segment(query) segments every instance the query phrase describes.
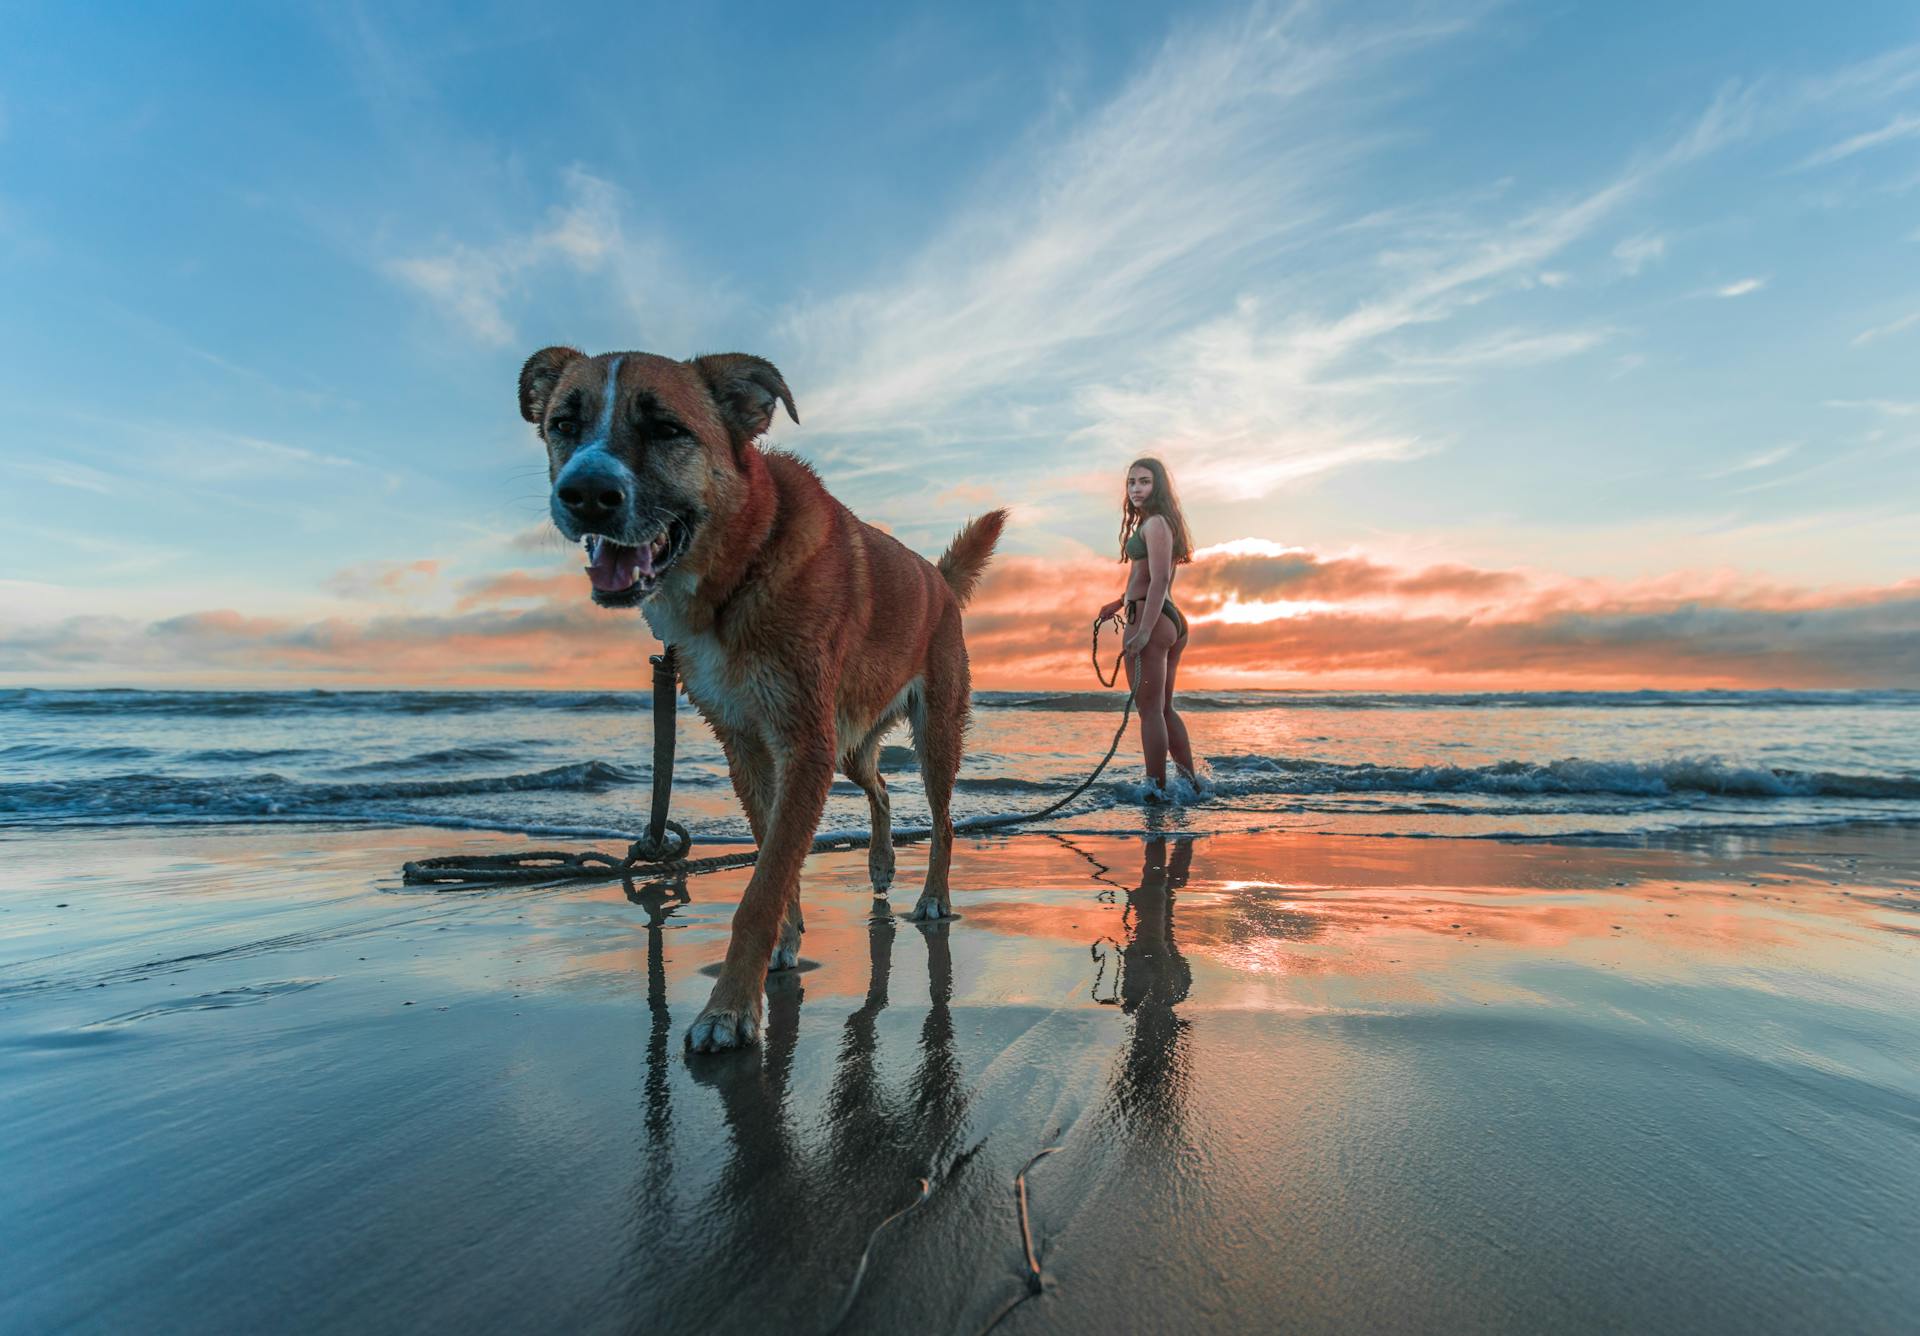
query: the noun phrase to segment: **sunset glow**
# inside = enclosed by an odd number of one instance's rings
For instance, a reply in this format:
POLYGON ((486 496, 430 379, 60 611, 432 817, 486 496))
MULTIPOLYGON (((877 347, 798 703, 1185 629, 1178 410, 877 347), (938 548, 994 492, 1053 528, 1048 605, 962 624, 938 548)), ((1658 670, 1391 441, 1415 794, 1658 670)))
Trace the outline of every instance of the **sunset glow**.
POLYGON ((915 14, 826 26, 799 12, 757 15, 754 48, 780 56, 742 78, 736 39, 697 16, 583 15, 595 43, 503 18, 480 43, 465 20, 263 13, 228 15, 212 39, 156 14, 75 15, 0 82, 0 235, 14 412, 0 451, 0 685, 643 686, 651 643, 639 618, 590 607, 580 559, 547 524, 545 460, 512 392, 520 361, 539 345, 760 353, 782 368, 805 424, 775 430, 859 515, 932 557, 969 515, 1004 504, 1014 519, 968 621, 977 687, 1094 686, 1086 643, 1094 612, 1123 587, 1116 538, 1122 471, 1141 453, 1169 462, 1199 547, 1173 588, 1194 626, 1184 685, 1423 689, 1920 686, 1920 416, 1911 376, 1920 339, 1913 204, 1920 140, 1905 130, 1920 54, 1904 17, 1774 13, 1747 43, 1603 9, 1549 13, 1461 4, 1366 18, 1318 7, 1206 6, 1175 22, 1158 13, 915 14), (607 101, 642 48, 655 72, 629 102, 607 101))

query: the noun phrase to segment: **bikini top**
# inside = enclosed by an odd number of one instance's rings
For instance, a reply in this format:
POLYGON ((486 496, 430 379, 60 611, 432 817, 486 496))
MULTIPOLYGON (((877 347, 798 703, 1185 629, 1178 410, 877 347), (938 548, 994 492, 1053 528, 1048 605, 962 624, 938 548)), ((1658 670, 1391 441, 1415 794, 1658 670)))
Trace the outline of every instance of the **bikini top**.
POLYGON ((1124 554, 1128 560, 1142 560, 1147 558, 1148 552, 1143 536, 1137 531, 1128 536, 1124 549, 1124 554))

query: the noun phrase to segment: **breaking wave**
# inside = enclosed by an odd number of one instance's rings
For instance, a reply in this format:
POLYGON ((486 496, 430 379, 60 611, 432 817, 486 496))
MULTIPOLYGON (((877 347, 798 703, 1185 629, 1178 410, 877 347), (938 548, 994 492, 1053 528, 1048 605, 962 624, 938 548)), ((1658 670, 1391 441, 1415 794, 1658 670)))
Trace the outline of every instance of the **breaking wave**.
POLYGON ((1920 775, 1852 775, 1733 765, 1710 758, 1682 758, 1653 762, 1592 761, 1572 757, 1543 764, 1511 760, 1479 767, 1349 765, 1252 755, 1229 755, 1210 759, 1222 793, 1470 793, 1500 795, 1558 795, 1603 794, 1642 797, 1671 797, 1692 794, 1754 799, 1832 797, 1879 799, 1920 799, 1920 775))

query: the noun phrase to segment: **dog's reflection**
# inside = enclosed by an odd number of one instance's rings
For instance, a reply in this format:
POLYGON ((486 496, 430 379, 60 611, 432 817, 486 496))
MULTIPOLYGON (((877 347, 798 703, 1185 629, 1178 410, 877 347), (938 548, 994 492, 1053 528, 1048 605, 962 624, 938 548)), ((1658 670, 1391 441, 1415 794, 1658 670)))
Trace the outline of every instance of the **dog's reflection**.
MULTIPOLYGON (((967 1157, 958 1153, 969 1104, 955 1043, 950 923, 904 924, 880 914, 868 922, 869 972, 865 997, 845 1020, 825 1095, 795 1092, 806 1077, 794 1068, 807 976, 795 970, 768 975, 765 1044, 761 1050, 689 1062, 671 1049, 663 1001, 647 1051, 648 1136, 657 1145, 671 1138, 671 1109, 665 1095, 676 1062, 697 1085, 718 1094, 729 1149, 709 1205, 699 1209, 721 1227, 727 1250, 761 1265, 817 1264, 816 1250, 833 1240, 829 1251, 856 1257, 866 1228, 913 1198, 919 1178, 939 1182, 967 1157), (929 1007, 920 1029, 916 1064, 908 1074, 887 1062, 881 1022, 888 1007, 897 938, 921 938, 927 953, 929 1007), (661 1091, 661 1125, 655 1125, 655 1089, 661 1091)), ((650 1196, 642 1215, 655 1216, 672 1199, 672 1184, 649 1177, 650 1196)), ((664 960, 649 949, 649 997, 665 996, 664 960)), ((650 948, 659 934, 650 918, 650 948)))
POLYGON ((1122 919, 1126 940, 1117 953, 1117 976, 1105 1001, 1117 1005, 1133 1019, 1128 1041, 1113 1072, 1110 1088, 1116 1110, 1131 1121, 1177 1123, 1189 1080, 1186 1040, 1188 1022, 1176 1014, 1175 1007, 1189 996, 1193 971, 1180 950, 1175 931, 1175 892, 1187 883, 1194 842, 1155 836, 1147 840, 1138 887, 1127 892, 1122 919))

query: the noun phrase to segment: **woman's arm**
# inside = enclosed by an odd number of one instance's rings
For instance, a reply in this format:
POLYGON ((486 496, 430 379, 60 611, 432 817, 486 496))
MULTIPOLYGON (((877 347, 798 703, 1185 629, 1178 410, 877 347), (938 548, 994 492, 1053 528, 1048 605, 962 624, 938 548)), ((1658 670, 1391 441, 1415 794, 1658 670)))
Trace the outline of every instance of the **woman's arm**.
POLYGON ((1162 614, 1172 576, 1172 534, 1170 525, 1159 515, 1147 517, 1140 530, 1148 553, 1149 583, 1143 599, 1140 616, 1123 643, 1124 652, 1133 653, 1146 644, 1162 614))

